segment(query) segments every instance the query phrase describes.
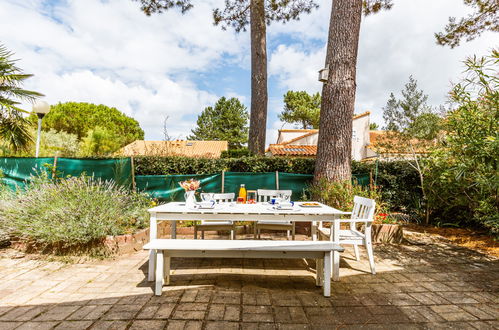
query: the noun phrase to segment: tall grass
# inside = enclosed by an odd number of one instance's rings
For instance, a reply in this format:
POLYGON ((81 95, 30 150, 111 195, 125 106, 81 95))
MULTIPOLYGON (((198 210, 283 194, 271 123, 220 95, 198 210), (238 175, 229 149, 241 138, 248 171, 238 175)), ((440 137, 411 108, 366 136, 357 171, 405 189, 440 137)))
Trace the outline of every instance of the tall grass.
POLYGON ((0 217, 10 232, 20 238, 38 245, 64 250, 94 242, 102 241, 107 235, 118 235, 128 233, 147 226, 148 218, 147 209, 150 205, 150 200, 146 195, 133 192, 111 181, 102 181, 91 177, 81 176, 64 179, 54 182, 43 177, 36 177, 24 192, 19 191, 11 198, 4 200, 0 208, 0 217))

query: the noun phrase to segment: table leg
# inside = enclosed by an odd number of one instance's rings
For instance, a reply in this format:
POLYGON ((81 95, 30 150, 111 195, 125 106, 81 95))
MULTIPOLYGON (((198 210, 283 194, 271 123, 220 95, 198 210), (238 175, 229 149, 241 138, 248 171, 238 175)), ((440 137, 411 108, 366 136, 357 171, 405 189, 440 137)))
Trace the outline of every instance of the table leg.
MULTIPOLYGON (((340 253, 337 251, 333 251, 332 254, 332 277, 333 281, 339 281, 339 271, 340 257, 340 253)), ((337 244, 339 244, 340 221, 333 221, 333 223, 331 227, 333 230, 330 236, 333 242, 337 244)))
MULTIPOLYGON (((150 250, 149 256, 148 275, 148 280, 149 282, 154 281, 155 264, 156 260, 156 251, 154 250, 150 250)), ((150 216, 150 242, 155 239, 157 238, 157 222, 156 215, 157 214, 153 213, 150 216)))
POLYGON ((157 257, 156 261, 157 263, 156 271, 155 288, 155 294, 156 296, 160 296, 162 292, 162 289, 164 281, 164 272, 163 274, 164 266, 163 264, 164 262, 163 250, 158 250, 160 251, 156 251, 157 257))
POLYGON ((331 295, 331 257, 330 253, 325 253, 324 256, 324 296, 326 297, 330 297, 331 295))

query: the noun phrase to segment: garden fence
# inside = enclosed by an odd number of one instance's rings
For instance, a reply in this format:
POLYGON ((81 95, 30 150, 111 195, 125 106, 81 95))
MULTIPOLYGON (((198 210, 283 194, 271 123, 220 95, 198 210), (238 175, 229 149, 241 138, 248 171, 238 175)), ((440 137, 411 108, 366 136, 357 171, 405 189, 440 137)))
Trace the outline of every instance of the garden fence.
MULTIPOLYGON (((178 201, 183 200, 183 191, 178 182, 193 178, 201 181, 201 191, 218 192, 237 192, 241 184, 245 184, 247 190, 266 189, 289 189, 293 191, 293 199, 297 200, 301 198, 307 186, 312 182, 313 174, 302 174, 278 172, 253 173, 243 172, 224 172, 209 174, 161 175, 134 175, 133 158, 101 159, 89 159, 59 158, 0 158, 0 170, 2 174, 0 181, 12 189, 21 189, 30 181, 32 176, 43 171, 47 172, 49 177, 59 177, 78 176, 83 174, 104 180, 113 180, 118 183, 146 193, 153 197, 163 201, 178 201)), ((369 174, 354 174, 355 180, 362 185, 369 185, 369 174)))

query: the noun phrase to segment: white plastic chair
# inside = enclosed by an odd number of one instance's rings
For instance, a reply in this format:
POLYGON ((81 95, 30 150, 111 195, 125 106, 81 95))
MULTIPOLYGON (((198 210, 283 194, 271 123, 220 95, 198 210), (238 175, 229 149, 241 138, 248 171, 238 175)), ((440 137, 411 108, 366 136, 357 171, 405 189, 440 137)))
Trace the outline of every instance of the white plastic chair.
MULTIPOLYGON (((194 230, 194 239, 197 239, 197 232, 201 230, 201 238, 204 239, 204 231, 210 231, 228 230, 232 233, 230 236, 231 240, 235 239, 235 226, 233 221, 227 220, 201 220, 200 224, 196 224, 194 230)), ((214 199, 216 203, 223 202, 233 202, 235 198, 235 193, 214 193, 214 199)))
MULTIPOLYGON (((254 228, 254 238, 260 239, 260 235, 261 229, 270 230, 286 230, 287 232, 288 240, 290 237, 290 232, 293 241, 295 238, 295 223, 290 221, 280 221, 262 220, 256 222, 254 228)), ((289 190, 275 190, 257 189, 258 202, 269 202, 271 199, 276 198, 281 194, 286 194, 291 195, 293 191, 289 190)))
MULTIPOLYGON (((345 219, 335 220, 341 223, 349 223, 349 229, 340 229, 339 236, 339 244, 353 244, 355 255, 357 261, 360 260, 359 255, 358 245, 363 245, 366 249, 372 274, 375 274, 375 268, 371 234, 372 236, 372 224, 374 219, 375 205, 376 204, 374 200, 358 196, 354 196, 354 205, 350 219, 345 219), (357 224, 364 224, 363 228, 363 232, 359 230, 357 224)), ((331 236, 330 228, 324 228, 321 221, 318 228, 319 238, 325 238, 329 240, 331 236)))

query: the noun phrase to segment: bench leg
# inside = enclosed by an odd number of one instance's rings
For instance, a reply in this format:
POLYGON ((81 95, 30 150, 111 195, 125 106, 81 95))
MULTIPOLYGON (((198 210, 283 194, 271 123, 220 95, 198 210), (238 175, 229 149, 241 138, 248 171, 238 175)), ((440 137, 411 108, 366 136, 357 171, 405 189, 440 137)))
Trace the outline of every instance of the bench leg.
POLYGON ((293 225, 292 230, 292 240, 295 240, 296 229, 295 226, 295 222, 293 222, 292 225, 293 225))
POLYGON ((164 270, 163 275, 165 280, 165 284, 168 285, 170 284, 171 263, 171 258, 166 256, 164 256, 164 270))
POLYGON ((324 272, 324 288, 323 286, 324 292, 324 296, 326 297, 330 297, 331 295, 331 253, 327 252, 324 255, 324 268, 323 266, 324 272))
POLYGON ((160 250, 155 252, 157 256, 156 261, 157 265, 156 263, 155 293, 156 296, 160 296, 162 292, 163 283, 164 281, 163 274, 163 270, 164 264, 163 266, 164 261, 163 256, 163 252, 164 251, 160 250))
POLYGON ((149 282, 154 281, 155 264, 156 260, 156 251, 154 250, 150 250, 149 256, 148 273, 148 280, 149 282))
POLYGON ((197 226, 195 226, 194 231, 194 239, 197 239, 197 234, 198 230, 197 226))

